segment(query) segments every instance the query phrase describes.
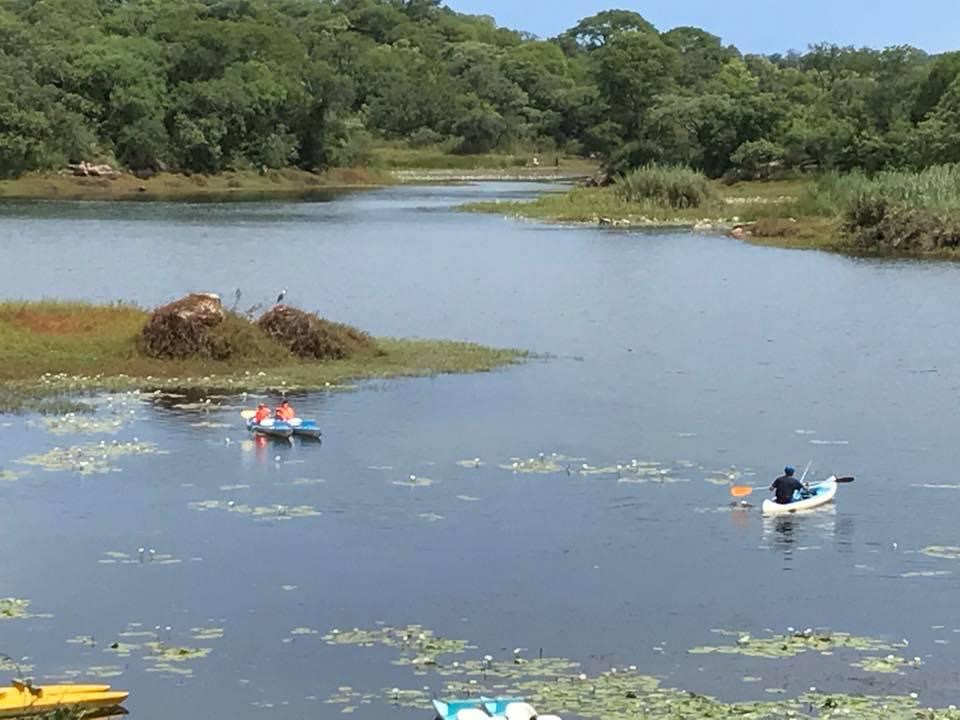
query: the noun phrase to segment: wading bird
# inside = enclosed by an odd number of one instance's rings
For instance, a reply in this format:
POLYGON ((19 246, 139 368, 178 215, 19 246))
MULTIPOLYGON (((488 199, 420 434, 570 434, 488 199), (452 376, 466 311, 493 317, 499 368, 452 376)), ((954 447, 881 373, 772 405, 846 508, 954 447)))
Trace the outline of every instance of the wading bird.
POLYGON ((285 287, 278 295, 276 301, 277 305, 281 303, 285 297, 287 291, 285 287))

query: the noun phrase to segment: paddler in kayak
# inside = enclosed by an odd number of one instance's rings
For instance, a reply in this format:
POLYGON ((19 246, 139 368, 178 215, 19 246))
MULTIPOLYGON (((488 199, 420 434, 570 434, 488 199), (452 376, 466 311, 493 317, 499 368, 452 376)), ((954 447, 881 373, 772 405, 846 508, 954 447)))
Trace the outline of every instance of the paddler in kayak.
POLYGON ((772 484, 769 489, 775 493, 775 499, 778 504, 788 504, 794 501, 795 497, 795 493, 799 493, 801 497, 805 491, 804 485, 800 481, 795 478, 795 468, 789 465, 784 468, 784 475, 776 479, 772 484))
POLYGON ((255 424, 259 424, 270 417, 270 410, 266 403, 260 403, 258 406, 255 416, 254 415, 253 421, 255 424))
POLYGON ((276 410, 275 419, 285 422, 288 422, 297 416, 296 415, 295 411, 286 399, 284 399, 276 410))

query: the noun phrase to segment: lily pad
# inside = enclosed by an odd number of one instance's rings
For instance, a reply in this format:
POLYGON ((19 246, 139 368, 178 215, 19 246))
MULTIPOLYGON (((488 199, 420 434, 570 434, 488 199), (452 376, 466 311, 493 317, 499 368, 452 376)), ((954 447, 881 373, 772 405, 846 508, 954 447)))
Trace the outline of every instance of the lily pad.
POLYGON ((171 645, 157 641, 145 643, 145 647, 149 650, 150 654, 145 657, 148 662, 161 663, 175 662, 180 663, 206 657, 212 652, 212 648, 196 648, 171 645))
POLYGON ((161 452, 154 443, 138 442, 119 443, 115 442, 109 443, 102 442, 61 448, 57 447, 45 453, 26 456, 16 461, 23 464, 38 466, 49 472, 70 471, 85 475, 111 472, 117 470, 111 463, 118 458, 129 455, 157 454, 161 452))
POLYGON ((236 503, 232 501, 212 500, 188 503, 188 508, 202 512, 213 510, 220 510, 249 516, 259 519, 289 520, 299 518, 320 516, 322 513, 316 510, 313 506, 305 505, 288 506, 279 504, 267 506, 253 506, 241 503, 236 503))
POLYGON ((39 615, 28 612, 31 601, 24 599, 9 597, 11 598, 0 598, 0 620, 13 619, 24 619, 36 617, 52 617, 49 615, 39 615))
POLYGON ((191 638, 195 640, 211 640, 224 638, 224 629, 217 627, 194 627, 190 628, 191 638))
POLYGON ((737 638, 732 644, 717 646, 702 646, 693 648, 688 651, 692 654, 737 654, 752 657, 779 658, 793 657, 800 654, 811 651, 823 653, 845 648, 866 651, 889 650, 905 646, 900 643, 891 643, 867 637, 855 636, 851 634, 809 630, 790 633, 778 636, 754 637, 747 633, 719 630, 713 632, 724 636, 737 638))
POLYGON ((933 545, 924 548, 920 551, 929 556, 938 558, 954 560, 960 559, 960 547, 954 546, 933 545))

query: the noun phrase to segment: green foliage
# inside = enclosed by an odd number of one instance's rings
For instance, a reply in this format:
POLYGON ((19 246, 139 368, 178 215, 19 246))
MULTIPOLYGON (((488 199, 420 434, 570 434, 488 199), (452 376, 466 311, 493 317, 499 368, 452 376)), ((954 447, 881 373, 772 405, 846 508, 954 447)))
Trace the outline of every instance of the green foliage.
POLYGON ((897 171, 883 172, 871 177, 859 172, 844 174, 832 173, 824 175, 799 198, 796 208, 800 214, 842 218, 844 230, 854 248, 874 252, 899 252, 904 253, 953 251, 960 247, 960 166, 956 165, 931 166, 920 173, 897 171))
POLYGON ((697 208, 716 198, 716 193, 706 176, 685 166, 668 166, 646 165, 619 179, 615 186, 617 195, 625 201, 634 203, 651 202, 657 205, 677 209, 697 208))
POLYGON ((782 146, 765 139, 744 142, 731 156, 730 160, 738 171, 740 179, 768 179, 774 176, 783 166, 786 156, 786 149, 782 146))
POLYGON ((774 166, 785 172, 918 169, 942 161, 960 162, 960 52, 931 57, 906 45, 877 50, 816 44, 803 54, 745 56, 700 27, 680 27, 661 32, 635 11, 607 10, 584 19, 555 39, 542 40, 497 26, 491 18, 458 14, 433 0, 49 0, 42 3, 0 0, 0 177, 15 177, 32 170, 57 170, 69 161, 106 160, 132 170, 177 170, 201 173, 294 166, 307 170, 369 162, 378 146, 436 147, 467 154, 562 149, 601 156, 612 177, 649 163, 688 165, 710 176, 763 177, 774 166))

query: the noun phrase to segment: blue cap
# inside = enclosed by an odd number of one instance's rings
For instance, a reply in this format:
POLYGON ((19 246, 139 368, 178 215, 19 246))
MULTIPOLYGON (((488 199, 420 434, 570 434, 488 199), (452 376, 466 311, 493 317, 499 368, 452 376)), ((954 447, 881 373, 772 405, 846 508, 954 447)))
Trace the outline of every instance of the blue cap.
POLYGON ((793 475, 795 472, 795 468, 789 465, 784 468, 785 475, 793 475))

